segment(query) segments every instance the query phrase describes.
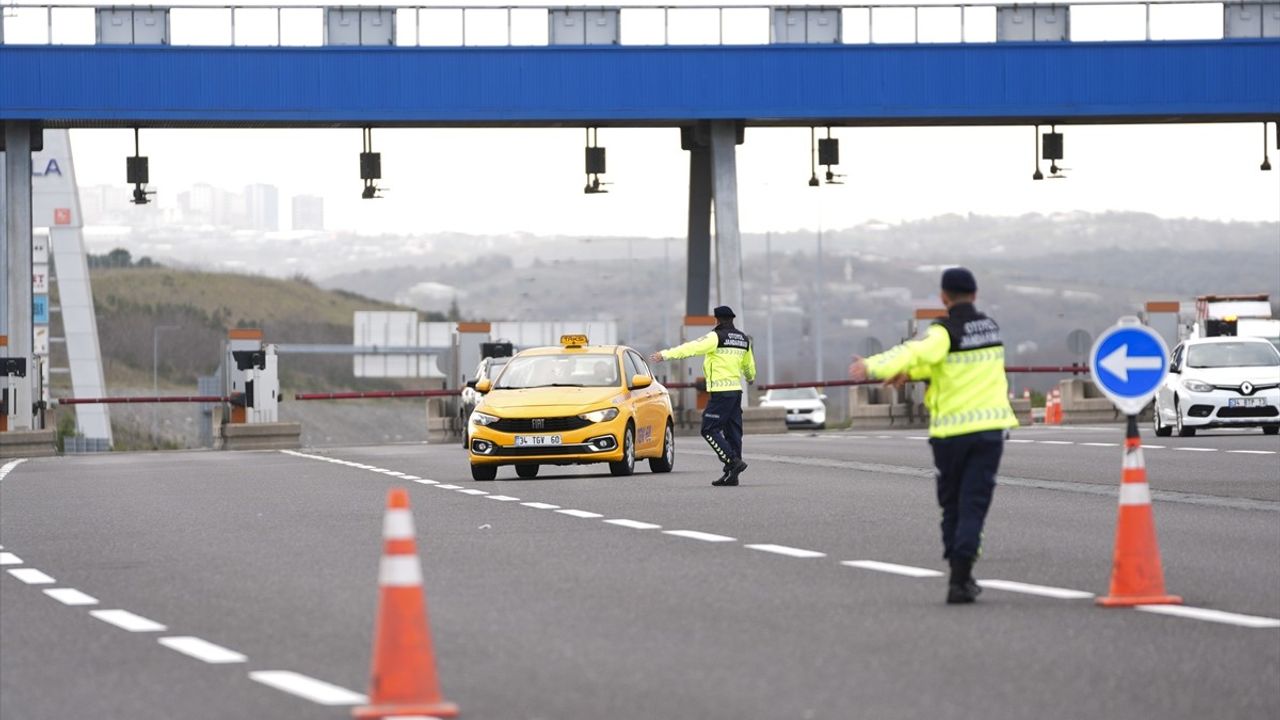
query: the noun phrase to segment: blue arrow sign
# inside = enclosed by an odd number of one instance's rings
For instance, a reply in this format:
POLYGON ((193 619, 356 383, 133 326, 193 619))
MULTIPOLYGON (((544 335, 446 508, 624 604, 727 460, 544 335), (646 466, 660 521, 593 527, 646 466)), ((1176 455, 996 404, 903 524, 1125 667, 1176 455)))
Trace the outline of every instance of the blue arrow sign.
POLYGON ((1152 329, 1137 323, 1136 318, 1123 318, 1120 323, 1104 332, 1096 341, 1090 354, 1089 362, 1096 385, 1122 411, 1132 414, 1139 412, 1151 398, 1163 381, 1168 371, 1168 351, 1163 339, 1152 329))

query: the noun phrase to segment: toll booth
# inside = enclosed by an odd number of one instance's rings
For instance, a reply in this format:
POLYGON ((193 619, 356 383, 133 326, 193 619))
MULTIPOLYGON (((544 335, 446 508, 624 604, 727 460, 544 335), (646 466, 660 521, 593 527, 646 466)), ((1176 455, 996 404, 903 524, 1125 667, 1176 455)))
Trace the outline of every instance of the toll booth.
POLYGON ((0 432, 27 430, 40 430, 43 426, 43 414, 34 412, 34 399, 43 397, 43 384, 41 380, 42 365, 39 357, 32 358, 35 366, 28 366, 28 358, 8 356, 8 337, 0 334, 0 432))
POLYGON ((231 407, 229 418, 230 424, 278 423, 279 388, 276 345, 264 345, 262 341, 262 331, 254 329, 237 329, 231 331, 227 342, 224 363, 227 393, 231 407))

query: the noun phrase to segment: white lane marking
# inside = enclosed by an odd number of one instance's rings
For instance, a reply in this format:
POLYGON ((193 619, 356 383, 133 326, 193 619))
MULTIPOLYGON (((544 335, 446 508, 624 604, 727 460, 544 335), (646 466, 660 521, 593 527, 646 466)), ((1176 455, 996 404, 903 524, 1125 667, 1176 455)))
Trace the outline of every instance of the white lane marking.
POLYGON ((563 509, 555 511, 558 513, 568 515, 573 517, 587 519, 600 518, 604 515, 587 511, 572 509, 563 509))
POLYGON ((318 704, 328 706, 344 706, 365 704, 369 701, 366 696, 344 688, 291 671, 270 670, 250 672, 247 677, 255 681, 276 689, 311 701, 318 704))
POLYGON ((14 470, 19 465, 27 460, 26 458, 20 458, 9 462, 2 466, 0 466, 0 479, 2 479, 14 470))
MULTIPOLYGON (((846 435, 845 437, 849 439, 869 439, 868 436, 860 435, 846 435)), ((833 437, 833 438, 837 437, 833 435, 827 437, 833 437)))
POLYGON ((387 470, 389 471, 384 471, 384 474, 395 477, 402 478, 406 478, 407 480, 407 476, 404 472, 394 471, 387 470))
POLYGON ((1075 443, 1071 441, 1049 440, 1044 440, 1042 441, 1038 441, 1037 440, 1038 444, 1055 445, 1074 445, 1075 443))
POLYGON ((1228 453, 1242 454, 1246 454, 1269 455, 1276 454, 1275 451, 1249 450, 1229 450, 1228 453))
POLYGON ((9 552, 0 552, 0 565, 19 565, 23 564, 23 560, 18 556, 9 552))
POLYGON ((1178 447, 1173 449, 1180 451, 1199 452, 1214 452, 1219 451, 1215 448, 1184 447, 1178 447))
POLYGON ((1145 444, 1140 446, 1143 449, 1148 449, 1152 450, 1161 449, 1166 449, 1166 446, 1158 445, 1147 445, 1145 444))
POLYGON ((907 436, 907 439, 918 440, 929 440, 929 437, 925 436, 907 436))
POLYGON ((523 502, 522 505, 530 508, 548 510, 555 510, 560 508, 560 506, 552 504, 540 502, 523 502))
POLYGON ((95 598, 84 593, 74 588, 58 588, 56 589, 47 589, 43 591, 48 596, 66 605, 73 606, 96 605, 99 601, 95 598))
POLYGON ((1082 599, 1095 597, 1093 593, 1077 590, 994 579, 977 581, 981 587, 1059 599, 1082 599))
POLYGON ((510 502, 519 501, 519 498, 503 495, 489 495, 487 499, 495 500, 505 502, 510 502))
POLYGON ((692 539, 708 542, 734 542, 735 538, 721 535, 691 530, 670 530, 662 532, 665 534, 692 539))
POLYGON ((1240 614, 1208 609, 1174 605, 1137 605, 1136 610, 1152 613, 1233 625, 1255 629, 1270 628, 1280 628, 1280 619, 1240 614))
POLYGON ((1037 442, 1033 440, 1021 439, 1010 439, 1006 442, 1013 444, 1029 444, 1037 442))
POLYGON ((892 439, 892 436, 886 435, 878 435, 877 434, 876 439, 892 439))
POLYGON ((1116 443, 1090 442, 1086 443, 1079 443, 1083 446, 1098 447, 1116 447, 1119 445, 1116 443))
POLYGON ((406 480, 417 481, 422 480, 419 476, 407 474, 403 474, 401 477, 406 480))
POLYGON ((429 485, 436 485, 440 484, 436 481, 428 479, 418 478, 413 481, 420 484, 429 485))
POLYGON ((944 573, 931 569, 896 564, 871 560, 860 560, 858 561, 845 561, 840 564, 846 566, 883 572, 917 578, 942 577, 944 573))
POLYGON ((103 610, 91 611, 90 615, 98 619, 130 632, 158 632, 167 630, 166 626, 146 618, 121 609, 103 610))
POLYGON ((603 521, 606 523, 623 527, 640 530, 653 529, 660 529, 661 525, 651 523, 636 521, 628 519, 610 519, 603 521))
POLYGON ((486 496, 490 494, 486 491, 475 489, 465 488, 461 488, 456 491, 462 494, 477 496, 485 495, 486 496))
POLYGON ((27 584, 50 584, 55 582, 54 578, 35 568, 21 568, 7 570, 11 575, 23 582, 27 584))
POLYGON ((193 636, 171 636, 158 639, 159 644, 181 653, 210 664, 242 663, 247 661, 247 657, 242 654, 193 636))
POLYGON ((461 489, 461 486, 454 485, 448 484, 437 484, 436 487, 440 489, 452 490, 456 490, 461 489))
POLYGON ((805 549, 773 544, 747 544, 745 548, 766 552, 797 558, 815 558, 826 557, 825 553, 805 549))

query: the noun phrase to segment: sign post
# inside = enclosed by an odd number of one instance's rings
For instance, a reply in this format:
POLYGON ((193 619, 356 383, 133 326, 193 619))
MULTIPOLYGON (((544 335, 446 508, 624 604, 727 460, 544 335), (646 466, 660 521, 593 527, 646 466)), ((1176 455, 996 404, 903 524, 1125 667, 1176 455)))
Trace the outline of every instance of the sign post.
POLYGON ((1100 335, 1089 354, 1089 363, 1096 385, 1127 417, 1127 423, 1117 527, 1110 590, 1108 595, 1097 599, 1098 604, 1108 607, 1181 603, 1181 598, 1166 593, 1137 421, 1137 416, 1151 400, 1168 373, 1168 350, 1161 336, 1134 317, 1124 317, 1100 335))

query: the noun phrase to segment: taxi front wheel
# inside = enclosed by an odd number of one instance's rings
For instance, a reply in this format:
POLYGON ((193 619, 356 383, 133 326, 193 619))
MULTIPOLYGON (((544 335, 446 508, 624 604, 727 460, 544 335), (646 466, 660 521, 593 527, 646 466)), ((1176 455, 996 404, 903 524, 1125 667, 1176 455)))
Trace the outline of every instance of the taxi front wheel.
POLYGON ((492 481, 496 479, 497 469, 497 465, 481 465, 471 464, 471 473, 474 481, 492 481))
POLYGON ((611 474, 615 476, 629 476, 634 473, 635 465, 635 453, 634 430, 633 426, 629 422, 624 433, 623 442, 623 459, 617 462, 610 462, 609 467, 611 474))

